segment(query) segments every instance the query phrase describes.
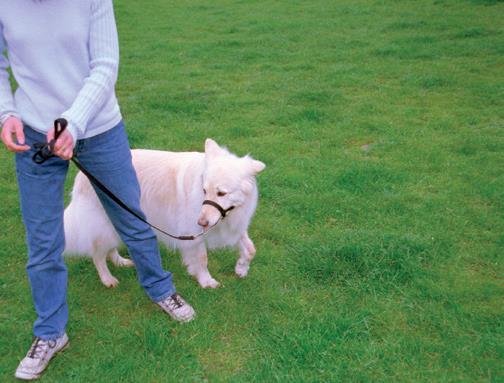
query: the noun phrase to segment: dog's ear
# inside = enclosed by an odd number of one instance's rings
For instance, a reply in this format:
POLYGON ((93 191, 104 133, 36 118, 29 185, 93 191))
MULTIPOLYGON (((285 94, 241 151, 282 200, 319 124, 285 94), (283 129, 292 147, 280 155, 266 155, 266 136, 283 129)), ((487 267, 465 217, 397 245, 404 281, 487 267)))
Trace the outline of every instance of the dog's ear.
POLYGON ((221 150, 221 149, 217 143, 213 140, 209 138, 207 138, 205 142, 205 154, 207 154, 209 156, 215 155, 219 153, 221 150))
POLYGON ((259 173, 264 170, 266 166, 263 162, 259 161, 247 156, 246 159, 247 160, 249 164, 249 168, 252 175, 255 176, 259 173))

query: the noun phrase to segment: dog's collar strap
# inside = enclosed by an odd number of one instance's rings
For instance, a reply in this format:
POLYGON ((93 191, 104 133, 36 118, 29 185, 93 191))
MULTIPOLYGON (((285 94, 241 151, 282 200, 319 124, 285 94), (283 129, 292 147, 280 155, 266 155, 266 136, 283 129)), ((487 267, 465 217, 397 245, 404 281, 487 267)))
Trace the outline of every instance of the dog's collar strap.
POLYGON ((216 208, 221 214, 222 219, 224 219, 229 211, 233 210, 236 207, 232 206, 228 207, 230 208, 225 209, 220 205, 216 202, 211 200, 204 200, 203 203, 203 205, 210 205, 216 208))

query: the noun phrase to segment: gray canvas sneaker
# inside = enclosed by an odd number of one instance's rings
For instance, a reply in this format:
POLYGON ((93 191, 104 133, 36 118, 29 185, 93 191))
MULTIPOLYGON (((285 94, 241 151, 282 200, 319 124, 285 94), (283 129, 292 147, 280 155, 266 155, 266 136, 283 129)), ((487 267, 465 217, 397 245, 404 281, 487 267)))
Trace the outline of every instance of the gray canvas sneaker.
POLYGON ((69 345, 69 340, 66 333, 55 340, 46 340, 36 337, 25 358, 20 363, 15 373, 16 378, 24 380, 34 380, 38 378, 46 368, 50 360, 60 351, 66 349, 69 345))
POLYGON ((178 293, 174 293, 174 294, 157 303, 159 306, 175 320, 181 322, 188 322, 195 318, 195 311, 178 293))

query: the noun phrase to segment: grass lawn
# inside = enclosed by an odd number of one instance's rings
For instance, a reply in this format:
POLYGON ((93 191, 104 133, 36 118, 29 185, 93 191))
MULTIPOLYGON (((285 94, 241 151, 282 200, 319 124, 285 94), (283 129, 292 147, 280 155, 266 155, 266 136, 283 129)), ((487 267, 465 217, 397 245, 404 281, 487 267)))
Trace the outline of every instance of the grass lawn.
MULTIPOLYGON (((197 321, 184 325, 176 324, 150 303, 136 281, 135 270, 111 268, 121 282, 117 289, 104 289, 90 259, 69 259, 70 349, 56 358, 40 382, 504 382, 503 280, 504 186, 504 2, 496 0, 399 0, 153 1, 115 0, 121 48, 121 64, 117 93, 133 147, 183 151, 202 150, 205 137, 211 137, 240 155, 249 153, 269 166, 259 177, 260 203, 250 231, 258 251, 247 279, 239 280, 233 273, 237 255, 231 250, 214 251, 210 257, 210 271, 224 286, 215 290, 203 290, 186 273, 178 254, 163 249, 163 264, 173 272, 178 289, 198 311, 197 321)), ((27 258, 11 153, 0 150, 1 235, 0 240, 0 382, 10 382, 17 365, 29 347, 34 314, 25 269, 27 258)))

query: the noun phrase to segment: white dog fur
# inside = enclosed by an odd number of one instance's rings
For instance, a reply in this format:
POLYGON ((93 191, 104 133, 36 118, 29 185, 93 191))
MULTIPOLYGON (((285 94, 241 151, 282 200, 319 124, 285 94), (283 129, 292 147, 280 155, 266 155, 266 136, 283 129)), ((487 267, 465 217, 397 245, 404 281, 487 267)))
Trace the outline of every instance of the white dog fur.
MULTIPOLYGON (((234 247, 239 249, 239 257, 235 267, 236 274, 240 277, 245 277, 256 251, 253 243, 248 236, 247 230, 257 205, 258 195, 255 176, 265 168, 264 164, 247 156, 239 158, 208 138, 205 143, 205 153, 193 152, 172 152, 149 150, 132 150, 133 162, 141 187, 141 206, 149 222, 174 235, 191 235, 206 230, 219 221, 220 213, 215 207, 201 204, 205 198, 217 202, 225 209, 232 205, 236 207, 227 216, 206 234, 192 241, 175 240, 155 230, 159 240, 170 247, 180 250, 189 274, 195 277, 201 286, 215 288, 220 284, 208 272, 207 250, 223 247, 234 247)), ((103 284, 108 287, 114 287, 119 283, 107 267, 107 259, 117 266, 133 266, 133 262, 120 256, 117 249, 121 242, 87 178, 79 171, 74 183, 71 202, 65 210, 64 218, 66 242, 65 254, 91 256, 103 284)))

